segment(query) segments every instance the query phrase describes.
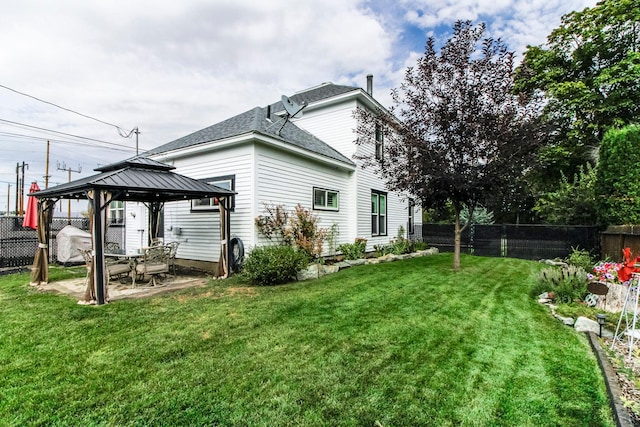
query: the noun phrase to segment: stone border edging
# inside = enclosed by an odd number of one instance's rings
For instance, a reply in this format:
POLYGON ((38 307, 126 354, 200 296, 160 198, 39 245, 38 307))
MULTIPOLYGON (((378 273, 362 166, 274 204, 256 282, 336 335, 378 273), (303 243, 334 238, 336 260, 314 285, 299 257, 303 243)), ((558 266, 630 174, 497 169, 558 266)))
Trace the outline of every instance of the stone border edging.
POLYGON ((607 356, 601 346, 595 333, 591 332, 587 332, 586 334, 593 350, 604 377, 610 404, 617 427, 633 427, 633 423, 627 409, 624 406, 620 398, 621 390, 617 380, 617 375, 612 366, 607 356))
POLYGON ((353 266, 377 264, 399 260, 439 254, 439 249, 434 247, 427 249, 407 254, 399 255, 388 254, 377 258, 362 258, 354 260, 344 260, 332 265, 311 264, 304 270, 297 273, 297 280, 300 281, 319 278, 329 274, 335 273, 339 271, 353 266))

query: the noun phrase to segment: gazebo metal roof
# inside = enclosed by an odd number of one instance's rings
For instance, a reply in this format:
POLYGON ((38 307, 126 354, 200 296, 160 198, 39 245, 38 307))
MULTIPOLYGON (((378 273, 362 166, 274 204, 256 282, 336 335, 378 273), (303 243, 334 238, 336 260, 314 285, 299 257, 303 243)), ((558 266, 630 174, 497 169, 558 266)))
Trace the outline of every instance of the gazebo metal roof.
POLYGON ((29 194, 39 199, 53 199, 57 198, 68 199, 86 198, 86 191, 97 189, 112 192, 112 200, 126 201, 162 202, 214 197, 231 196, 235 192, 172 172, 175 167, 144 157, 137 157, 95 169, 101 173, 29 194))

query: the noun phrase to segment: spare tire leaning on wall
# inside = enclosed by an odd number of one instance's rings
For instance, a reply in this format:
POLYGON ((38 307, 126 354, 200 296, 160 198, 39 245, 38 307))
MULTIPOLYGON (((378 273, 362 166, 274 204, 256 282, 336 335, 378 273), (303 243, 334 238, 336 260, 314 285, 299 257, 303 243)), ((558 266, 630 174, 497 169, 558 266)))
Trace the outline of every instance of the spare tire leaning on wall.
POLYGON ((242 267, 242 264, 244 256, 244 248, 243 243, 241 239, 237 237, 233 237, 230 241, 231 253, 230 267, 232 272, 236 273, 240 271, 242 267))

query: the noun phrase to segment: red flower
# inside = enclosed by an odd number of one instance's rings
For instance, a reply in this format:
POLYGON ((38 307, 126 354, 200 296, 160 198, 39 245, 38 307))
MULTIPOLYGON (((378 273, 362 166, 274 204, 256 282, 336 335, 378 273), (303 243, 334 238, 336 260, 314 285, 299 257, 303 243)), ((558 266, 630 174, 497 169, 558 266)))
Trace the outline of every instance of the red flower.
POLYGON ((636 258, 632 258, 632 254, 630 248, 628 247, 622 250, 624 260, 622 266, 618 271, 618 277, 621 282, 626 282, 632 278, 632 274, 640 272, 640 268, 635 267, 636 263, 640 263, 640 256, 636 258))

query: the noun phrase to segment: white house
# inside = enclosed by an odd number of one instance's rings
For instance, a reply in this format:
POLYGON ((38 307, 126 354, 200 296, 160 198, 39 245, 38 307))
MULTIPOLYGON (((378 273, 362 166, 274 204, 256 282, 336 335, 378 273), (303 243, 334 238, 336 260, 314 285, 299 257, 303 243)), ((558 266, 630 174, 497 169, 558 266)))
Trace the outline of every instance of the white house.
MULTIPOLYGON (((381 107, 372 96, 372 81, 369 75, 367 89, 325 83, 296 93, 290 99, 305 107, 300 118, 290 117, 288 121, 281 101, 262 107, 258 107, 148 151, 145 156, 175 166, 175 172, 236 191, 231 218, 231 233, 241 239, 248 250, 263 243, 253 220, 264 211, 265 204, 284 205, 291 210, 298 204, 311 209, 323 228, 334 227, 337 231, 337 243, 352 243, 356 237, 367 238, 367 250, 373 250, 373 245, 386 244, 396 236, 400 227, 405 229, 405 235, 420 240, 421 209, 410 198, 386 189, 383 181, 369 169, 363 169, 353 155, 367 149, 373 155, 374 146, 355 144, 356 120, 352 112, 358 107, 370 108, 381 107)), ((204 199, 200 201, 167 203, 164 208, 163 231, 165 241, 176 240, 181 242, 177 257, 182 260, 216 262, 219 254, 211 252, 211 241, 220 237, 218 218, 206 212, 217 209, 215 200, 204 199)), ((144 241, 144 228, 146 209, 128 205, 119 215, 126 217, 126 246, 137 247, 144 241)))

